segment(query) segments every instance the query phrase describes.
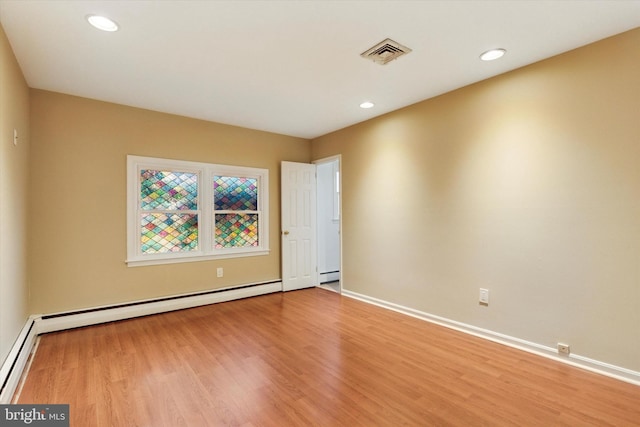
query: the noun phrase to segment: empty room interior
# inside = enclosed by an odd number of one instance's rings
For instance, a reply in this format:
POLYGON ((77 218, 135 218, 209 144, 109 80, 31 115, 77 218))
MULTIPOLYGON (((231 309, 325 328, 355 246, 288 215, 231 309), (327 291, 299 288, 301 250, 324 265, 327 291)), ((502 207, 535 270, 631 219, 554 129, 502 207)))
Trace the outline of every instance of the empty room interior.
POLYGON ((640 1, 32 1, 0 0, 0 404, 69 404, 71 426, 374 425, 640 425, 640 1))

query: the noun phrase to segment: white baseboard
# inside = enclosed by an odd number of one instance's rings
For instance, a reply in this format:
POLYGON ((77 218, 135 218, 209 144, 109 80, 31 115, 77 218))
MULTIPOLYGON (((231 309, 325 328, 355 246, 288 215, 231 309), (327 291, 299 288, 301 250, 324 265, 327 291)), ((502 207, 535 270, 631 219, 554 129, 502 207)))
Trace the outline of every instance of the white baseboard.
POLYGON ((343 289, 342 295, 375 305, 423 320, 478 337, 502 344, 586 370, 640 386, 640 372, 617 366, 575 354, 566 355, 560 355, 555 348, 531 342, 499 333, 448 319, 379 299, 343 289))
POLYGON ((212 304, 282 291, 282 281, 260 284, 250 284, 238 287, 221 289, 213 291, 179 295, 157 299, 137 301, 122 305, 95 307, 83 310, 45 315, 33 315, 27 321, 5 361, 0 369, 0 404, 7 404, 11 401, 27 363, 36 339, 39 334, 137 317, 212 304))
POLYGON ((36 316, 31 316, 26 322, 8 355, 4 362, 0 368, 0 404, 9 404, 16 389, 20 381, 22 373, 28 362, 30 353, 38 334, 36 326, 36 316))

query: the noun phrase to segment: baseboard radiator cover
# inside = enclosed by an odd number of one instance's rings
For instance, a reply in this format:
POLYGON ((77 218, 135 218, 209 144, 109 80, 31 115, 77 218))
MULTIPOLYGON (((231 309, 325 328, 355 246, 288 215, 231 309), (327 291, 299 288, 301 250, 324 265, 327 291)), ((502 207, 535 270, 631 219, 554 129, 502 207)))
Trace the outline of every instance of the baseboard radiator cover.
POLYGON ((9 404, 18 386, 23 372, 28 362, 31 351, 38 335, 36 325, 37 316, 31 316, 26 322, 16 340, 3 364, 0 368, 0 404, 9 404))
POLYGON ((506 335, 452 320, 393 303, 344 289, 342 295, 426 321, 461 332, 541 356, 550 359, 629 383, 640 386, 640 372, 582 356, 573 353, 567 356, 558 354, 557 349, 506 335))
POLYGON ((46 333, 126 319, 212 304, 278 292, 282 290, 282 281, 274 281, 213 290, 189 294, 184 294, 155 299, 138 301, 110 306, 105 306, 75 311, 44 315, 37 320, 37 330, 38 334, 46 333))
POLYGON ((321 272, 319 275, 319 283, 321 284, 334 282, 340 280, 340 271, 333 271, 329 272, 321 272))
POLYGON ((42 315, 32 315, 27 321, 5 361, 0 369, 0 404, 9 404, 19 383, 38 335, 46 333, 138 317, 240 299, 282 291, 282 282, 278 280, 269 282, 258 283, 207 291, 132 302, 118 305, 97 307, 74 311, 42 315))

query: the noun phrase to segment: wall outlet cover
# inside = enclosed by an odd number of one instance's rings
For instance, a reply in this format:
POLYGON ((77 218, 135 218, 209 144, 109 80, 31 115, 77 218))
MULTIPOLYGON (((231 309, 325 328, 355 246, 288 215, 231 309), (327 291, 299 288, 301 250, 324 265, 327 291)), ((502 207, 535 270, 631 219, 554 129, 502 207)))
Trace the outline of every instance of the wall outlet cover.
POLYGON ((482 304, 488 305, 489 303, 489 291, 488 289, 480 288, 479 293, 479 302, 482 304))

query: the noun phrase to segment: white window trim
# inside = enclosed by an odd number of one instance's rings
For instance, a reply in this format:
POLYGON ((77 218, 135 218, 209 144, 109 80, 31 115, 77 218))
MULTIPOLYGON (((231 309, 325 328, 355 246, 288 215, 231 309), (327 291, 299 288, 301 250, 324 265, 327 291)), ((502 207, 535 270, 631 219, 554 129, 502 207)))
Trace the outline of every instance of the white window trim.
POLYGON ((269 194, 268 169, 223 165, 177 160, 127 155, 127 258, 125 262, 131 267, 212 260, 230 258, 265 255, 269 254, 269 229, 268 206, 269 194), (193 251, 178 253, 146 254, 141 253, 139 208, 140 194, 140 184, 139 173, 141 169, 170 170, 195 173, 199 175, 198 192, 198 222, 199 226, 198 249, 193 251), (213 175, 238 176, 257 178, 259 187, 258 200, 258 218, 259 246, 247 248, 215 249, 213 235, 213 175))

